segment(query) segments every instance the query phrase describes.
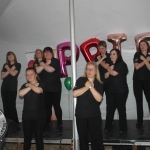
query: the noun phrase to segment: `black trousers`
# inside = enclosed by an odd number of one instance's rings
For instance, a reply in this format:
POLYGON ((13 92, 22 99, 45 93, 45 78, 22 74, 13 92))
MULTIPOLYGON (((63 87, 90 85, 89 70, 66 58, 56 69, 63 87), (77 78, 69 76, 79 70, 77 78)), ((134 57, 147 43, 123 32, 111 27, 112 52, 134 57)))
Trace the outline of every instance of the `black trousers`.
POLYGON ((18 117, 16 107, 16 101, 17 91, 1 91, 1 95, 3 103, 4 114, 6 118, 7 118, 12 120, 19 125, 18 117))
POLYGON ((121 131, 125 131, 127 130, 127 126, 126 111, 126 103, 128 95, 128 92, 122 93, 109 93, 108 91, 107 99, 108 97, 107 104, 107 111, 106 109, 107 113, 105 127, 106 130, 111 130, 112 128, 112 124, 114 116, 114 115, 116 108, 118 109, 119 117, 119 130, 121 131))
POLYGON ((47 127, 50 121, 51 121, 50 118, 51 120, 52 110, 52 106, 54 107, 55 113, 57 119, 57 123, 58 125, 62 125, 62 110, 60 106, 61 94, 61 92, 46 92, 45 95, 45 101, 47 113, 46 125, 47 127))
POLYGON ((89 140, 90 137, 91 145, 92 150, 104 150, 103 142, 102 129, 102 121, 101 116, 96 116, 98 117, 84 118, 76 118, 77 129, 79 137, 80 146, 80 150, 89 150, 89 144, 88 146, 89 140))
POLYGON ((33 137, 33 133, 34 135, 34 136, 36 143, 36 149, 39 150, 44 150, 43 136, 44 126, 45 128, 45 123, 46 119, 42 119, 44 118, 37 120, 23 120, 23 124, 24 140, 24 145, 23 149, 26 150, 30 150, 31 146, 31 141, 33 137))
POLYGON ((134 95, 136 100, 137 112, 137 123, 143 123, 143 92, 144 90, 145 97, 147 101, 149 109, 150 111, 150 80, 133 80, 133 87, 134 95))

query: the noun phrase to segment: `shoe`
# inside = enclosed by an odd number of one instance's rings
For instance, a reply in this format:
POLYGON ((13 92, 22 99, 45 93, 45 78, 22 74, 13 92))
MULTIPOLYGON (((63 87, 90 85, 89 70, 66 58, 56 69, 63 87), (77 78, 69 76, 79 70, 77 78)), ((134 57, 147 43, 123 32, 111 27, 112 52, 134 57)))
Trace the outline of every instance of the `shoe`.
POLYGON ((124 130, 122 130, 118 132, 121 134, 126 134, 127 132, 127 130, 122 131, 124 130))
POLYGON ((143 124, 141 123, 137 123, 136 126, 138 128, 143 128, 143 124))
POLYGON ((57 128, 57 132, 62 132, 63 128, 63 126, 62 125, 58 125, 57 128))
POLYGON ((104 129, 105 134, 106 133, 109 133, 115 131, 112 129, 104 129))

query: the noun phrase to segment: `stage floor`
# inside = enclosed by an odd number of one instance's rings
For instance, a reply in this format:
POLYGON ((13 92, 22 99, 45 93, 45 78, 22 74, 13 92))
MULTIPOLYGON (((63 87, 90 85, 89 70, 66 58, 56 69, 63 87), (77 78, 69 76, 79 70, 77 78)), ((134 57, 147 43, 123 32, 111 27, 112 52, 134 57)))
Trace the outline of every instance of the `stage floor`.
MULTIPOLYGON (((103 131, 103 137, 104 145, 139 145, 150 146, 150 120, 144 120, 143 127, 144 128, 140 129, 136 128, 136 120, 128 120, 128 130, 126 134, 119 134, 119 124, 118 120, 114 120, 114 126, 113 124, 114 130, 114 132, 109 133, 105 133, 104 130, 103 131)), ((45 132, 44 133, 44 143, 48 143, 65 144, 72 144, 73 132, 72 124, 72 120, 64 120, 63 123, 63 132, 61 133, 56 132, 56 128, 57 126, 56 121, 52 121, 51 129, 49 131, 45 132)), ((22 123, 20 123, 20 130, 18 133, 14 133, 10 135, 8 133, 5 138, 5 142, 19 142, 23 143, 23 138, 22 123)), ((104 128, 105 121, 103 121, 102 124, 102 129, 105 129, 104 128)), ((35 141, 33 140, 32 142, 34 143, 35 141)))

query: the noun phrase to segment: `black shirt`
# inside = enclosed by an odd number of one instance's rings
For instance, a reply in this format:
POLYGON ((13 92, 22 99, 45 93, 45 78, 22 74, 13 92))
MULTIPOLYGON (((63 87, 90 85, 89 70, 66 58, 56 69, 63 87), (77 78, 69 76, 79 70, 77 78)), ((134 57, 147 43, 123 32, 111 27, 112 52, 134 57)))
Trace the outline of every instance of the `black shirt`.
MULTIPOLYGON (((36 120, 42 118, 46 118, 46 112, 44 98, 44 93, 46 88, 44 83, 43 82, 39 82, 39 88, 40 86, 43 90, 43 93, 38 94, 33 91, 32 89, 25 95, 24 96, 24 103, 23 110, 22 119, 27 120, 36 120)), ((25 88, 26 88, 26 82, 25 85, 24 83, 20 89, 21 90, 25 88)))
MULTIPOLYGON (((35 67, 35 65, 40 66, 40 62, 44 62, 46 61, 43 59, 39 62, 38 60, 35 60, 33 64, 33 67, 35 67)), ((41 73, 38 74, 38 75, 41 80, 43 78, 41 73)))
MULTIPOLYGON (((107 82, 107 78, 106 80, 104 76, 107 71, 107 69, 105 69, 100 63, 98 66, 100 74, 101 80, 104 84, 107 82)), ((107 57, 101 62, 104 62, 108 64, 112 63, 111 62, 110 60, 110 56, 106 51, 106 55, 107 57)), ((96 55, 95 60, 96 63, 98 60, 96 55)))
MULTIPOLYGON (((15 76, 13 76, 10 74, 7 75, 3 80, 1 88, 2 91, 17 91, 17 86, 18 82, 17 78, 18 79, 19 72, 20 74, 21 64, 20 63, 16 63, 12 65, 10 64, 8 64, 9 68, 13 68, 11 67, 15 66, 15 70, 19 71, 18 72, 15 76)), ((1 73, 2 72, 7 72, 7 68, 6 70, 5 65, 7 65, 6 62, 3 66, 1 73)))
POLYGON ((46 84, 46 91, 53 92, 61 92, 61 87, 60 72, 60 65, 59 60, 53 57, 51 60, 51 63, 48 65, 54 68, 56 70, 53 72, 48 72, 44 69, 42 70, 40 74, 41 80, 42 81, 46 84))
POLYGON ((128 73, 128 68, 125 62, 123 61, 122 61, 118 63, 114 66, 114 71, 115 71, 119 74, 115 76, 109 75, 109 81, 108 79, 109 83, 108 88, 108 92, 113 93, 123 93, 128 91, 127 79, 126 77, 128 73))
MULTIPOLYGON (((93 117, 98 116, 101 114, 99 106, 99 102, 96 101, 91 92, 90 89, 86 91, 86 92, 81 95, 77 97, 76 111, 75 113, 76 117, 81 118, 93 117)), ((85 77, 81 77, 77 79, 76 84, 73 90, 76 90, 81 88, 85 86, 85 84, 88 80, 89 79, 85 77)), ((102 96, 103 90, 103 86, 99 81, 95 79, 94 82, 94 87, 102 96)))
MULTIPOLYGON (((134 68, 134 70, 133 79, 142 80, 150 80, 150 70, 147 70, 149 69, 145 66, 147 65, 145 65, 143 66, 137 70, 134 68)), ((145 57, 146 58, 150 56, 148 53, 146 57, 140 52, 136 52, 134 56, 133 62, 136 63, 140 63, 144 61, 140 59, 140 57, 141 55, 145 57)))

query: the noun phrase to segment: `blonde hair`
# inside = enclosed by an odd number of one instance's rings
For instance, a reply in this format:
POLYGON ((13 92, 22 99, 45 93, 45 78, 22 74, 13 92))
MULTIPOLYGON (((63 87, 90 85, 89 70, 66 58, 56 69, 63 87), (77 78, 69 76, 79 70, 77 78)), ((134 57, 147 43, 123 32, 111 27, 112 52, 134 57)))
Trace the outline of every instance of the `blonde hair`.
POLYGON ((83 77, 87 77, 87 75, 86 70, 88 65, 93 65, 96 71, 95 79, 97 79, 101 84, 102 82, 100 78, 100 74, 98 68, 98 67, 95 62, 88 62, 86 65, 85 70, 84 68, 84 73, 83 77))

